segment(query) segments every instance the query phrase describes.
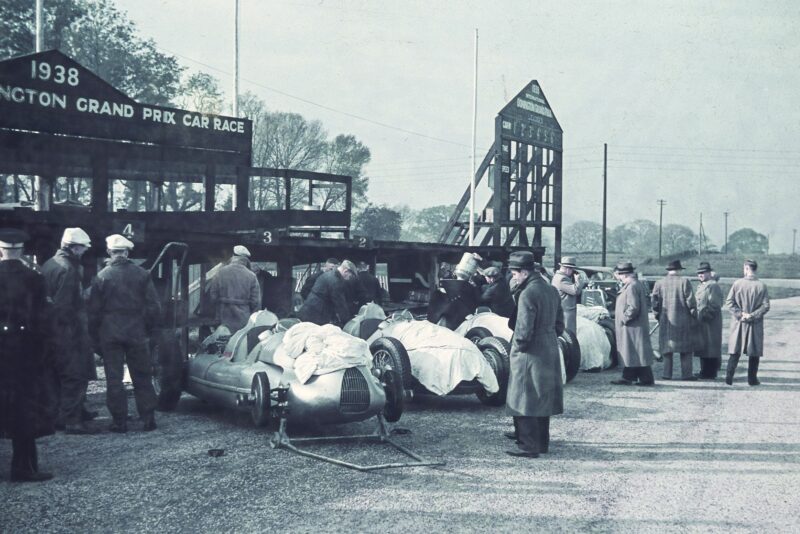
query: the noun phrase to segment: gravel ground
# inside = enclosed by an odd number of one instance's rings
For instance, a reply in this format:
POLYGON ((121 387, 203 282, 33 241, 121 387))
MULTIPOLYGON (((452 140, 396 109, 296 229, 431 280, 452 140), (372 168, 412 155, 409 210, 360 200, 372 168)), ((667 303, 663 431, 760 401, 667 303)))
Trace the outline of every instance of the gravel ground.
MULTIPOLYGON (((500 434, 511 427, 501 408, 484 407, 473 397, 421 398, 410 406, 398 426, 412 431, 395 439, 421 455, 448 462, 443 468, 413 468, 361 473, 268 447, 269 433, 252 428, 246 416, 218 409, 185 395, 176 412, 158 415, 159 430, 144 434, 135 421, 127 435, 68 436, 60 434, 39 440, 41 464, 56 475, 52 481, 39 484, 7 483, 10 442, 0 442, 0 532, 82 532, 359 531, 438 531, 745 532, 800 532, 800 465, 800 416, 797 397, 800 384, 800 359, 794 349, 800 340, 800 298, 775 300, 766 324, 766 357, 761 368, 762 387, 748 388, 743 365, 732 388, 721 382, 659 382, 655 388, 620 387, 607 384, 618 372, 582 373, 566 388, 566 414, 553 419, 551 453, 536 460, 511 458, 502 452, 512 444, 500 434), (225 448, 225 455, 216 459, 206 455, 209 448, 225 448)), ((316 445, 314 449, 364 463, 402 460, 399 454, 384 445, 316 445)), ((103 429, 109 423, 100 388, 94 387, 90 407, 103 410, 97 426, 103 429)), ((370 432, 373 422, 328 429, 337 433, 370 432)))

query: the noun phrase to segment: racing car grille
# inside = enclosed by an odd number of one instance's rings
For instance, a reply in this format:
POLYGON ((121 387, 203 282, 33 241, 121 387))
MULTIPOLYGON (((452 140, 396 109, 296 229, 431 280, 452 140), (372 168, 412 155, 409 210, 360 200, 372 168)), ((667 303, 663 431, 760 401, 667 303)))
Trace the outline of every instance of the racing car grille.
POLYGON ((340 402, 340 409, 342 413, 354 414, 364 412, 369 408, 370 402, 370 395, 366 379, 360 371, 356 368, 350 368, 345 371, 342 382, 340 402))

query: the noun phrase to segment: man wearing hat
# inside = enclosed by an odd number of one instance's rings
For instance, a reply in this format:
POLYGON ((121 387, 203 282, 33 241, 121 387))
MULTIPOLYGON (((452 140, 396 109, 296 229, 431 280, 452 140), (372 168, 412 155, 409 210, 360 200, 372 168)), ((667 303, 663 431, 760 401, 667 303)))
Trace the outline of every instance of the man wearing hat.
POLYGON ((216 316, 218 321, 233 333, 245 326, 251 314, 261 309, 261 291, 256 274, 250 270, 249 252, 244 246, 238 245, 234 248, 234 254, 228 264, 220 268, 212 280, 209 287, 209 295, 210 305, 216 309, 216 316))
POLYGON ((680 353, 681 374, 679 379, 687 381, 697 380, 692 371, 692 359, 693 347, 692 330, 696 305, 695 297, 689 280, 681 276, 682 266, 679 260, 674 260, 669 263, 666 269, 667 275, 655 283, 651 298, 653 310, 659 322, 659 349, 664 359, 663 379, 668 380, 673 379, 673 353, 680 353))
POLYGON ((736 368, 741 355, 746 354, 748 358, 748 385, 755 386, 760 384, 757 375, 760 359, 763 354, 764 328, 764 315, 770 310, 770 305, 767 287, 756 277, 757 262, 748 258, 744 263, 743 268, 744 277, 734 282, 726 300, 726 304, 732 315, 731 328, 728 345, 729 358, 726 375, 726 384, 732 385, 736 368))
POLYGON ((52 346, 55 389, 57 404, 56 426, 69 434, 92 433, 85 423, 97 416, 97 412, 88 412, 84 406, 89 379, 96 378, 93 354, 89 348, 86 329, 87 320, 83 297, 81 256, 91 247, 91 241, 87 233, 80 228, 66 228, 62 236, 60 249, 42 266, 42 273, 45 279, 48 295, 52 302, 53 331, 52 346))
POLYGON ((519 449, 506 451, 511 456, 534 458, 548 452, 550 437, 550 416, 563 413, 563 389, 558 342, 558 336, 564 331, 563 314, 558 293, 539 273, 541 266, 535 262, 532 252, 523 251, 510 254, 508 265, 515 282, 513 296, 517 306, 509 320, 509 327, 513 329, 510 359, 510 372, 506 403, 508 412, 513 416, 515 432, 505 434, 512 439, 516 439, 519 449))
POLYGON ((565 327, 573 333, 577 333, 577 303, 582 289, 584 285, 575 269, 576 265, 576 258, 569 256, 563 256, 560 263, 560 268, 554 275, 551 283, 558 291, 561 299, 562 307, 564 314, 565 327))
POLYGON ((695 295, 697 306, 697 334, 695 353, 700 359, 700 372, 697 378, 706 379, 715 379, 720 368, 721 360, 722 317, 723 294, 718 284, 713 278, 713 270, 708 262, 701 262, 697 270, 697 275, 700 282, 696 289, 695 295))
POLYGON ((348 303, 348 290, 346 284, 357 277, 357 268, 351 260, 345 260, 336 268, 326 272, 319 276, 310 294, 296 315, 303 321, 312 322, 319 325, 334 324, 341 327, 351 319, 352 313, 348 303))
POLYGON ((150 355, 148 341, 161 318, 161 310, 154 284, 148 272, 131 261, 128 256, 134 244, 122 235, 114 234, 105 238, 109 259, 106 265, 97 275, 92 284, 88 306, 90 335, 103 358, 107 384, 107 406, 113 420, 109 429, 113 432, 122 433, 127 432, 128 401, 123 384, 124 363, 126 363, 133 383, 137 409, 145 431, 155 430, 156 426, 154 415, 157 400, 152 381, 153 366, 150 355))
POLYGON ((512 297, 510 287, 506 279, 502 276, 499 268, 495 266, 491 266, 482 271, 486 282, 480 289, 481 292, 479 300, 479 304, 490 308, 492 312, 503 317, 509 317, 513 314, 515 307, 515 303, 512 297))
POLYGON ((24 242, 29 238, 22 230, 0 228, 0 438, 10 439, 12 444, 11 481, 28 482, 43 481, 52 478, 51 474, 39 471, 36 438, 54 433, 51 407, 48 401, 46 345, 51 332, 47 318, 49 311, 44 278, 21 262, 24 242))
POLYGON ((614 270, 616 275, 623 285, 616 299, 615 308, 615 330, 618 353, 623 364, 622 378, 610 382, 615 385, 627 385, 652 386, 654 382, 652 367, 654 356, 650 340, 647 295, 647 291, 645 285, 639 281, 635 274, 633 265, 629 262, 618 263, 614 270))
POLYGON ((300 291, 301 296, 305 299, 307 299, 317 280, 321 275, 334 269, 340 264, 339 260, 331 257, 326 260, 319 270, 307 277, 300 291))

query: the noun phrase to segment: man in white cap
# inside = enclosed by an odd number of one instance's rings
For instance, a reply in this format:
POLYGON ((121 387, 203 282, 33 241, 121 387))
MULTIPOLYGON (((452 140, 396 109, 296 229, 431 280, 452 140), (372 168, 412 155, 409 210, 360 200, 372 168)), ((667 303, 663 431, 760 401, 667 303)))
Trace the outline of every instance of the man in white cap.
POLYGON ((50 331, 47 319, 49 310, 44 279, 40 274, 27 267, 20 259, 23 254, 23 244, 29 237, 21 230, 2 228, 0 232, 0 438, 10 439, 12 444, 11 480, 15 482, 30 482, 43 481, 52 478, 51 474, 39 471, 35 439, 53 433, 51 411, 47 408, 46 359, 45 350, 50 331))
POLYGON ((113 432, 122 433, 127 432, 128 401, 123 384, 124 364, 127 363, 133 384, 137 409, 145 431, 155 430, 156 426, 154 415, 157 399, 152 382, 152 363, 149 351, 148 339, 161 318, 161 310, 155 288, 149 273, 129 259, 128 255, 134 244, 122 235, 115 234, 105 238, 109 257, 106 267, 100 271, 92 284, 88 306, 90 335, 103 356, 107 385, 107 406, 114 420, 109 429, 113 432))
POLYGON ((249 250, 240 244, 234 247, 234 254, 229 263, 219 269, 209 285, 209 303, 216 311, 216 317, 220 324, 224 325, 233 333, 245 326, 250 315, 261 308, 261 293, 256 274, 250 271, 249 250))
POLYGON ((84 406, 88 381, 96 377, 93 356, 88 348, 87 319, 83 297, 81 256, 91 247, 91 241, 87 233, 80 228, 66 228, 61 239, 61 248, 41 268, 46 282, 48 297, 53 301, 53 333, 52 346, 55 393, 57 404, 56 428, 71 434, 83 434, 92 433, 85 423, 97 416, 97 412, 88 412, 84 406))
POLYGON ((575 270, 576 264, 576 258, 569 256, 561 257, 560 268, 553 276, 551 283, 558 291, 561 299, 562 308, 564 315, 565 328, 569 330, 574 334, 577 332, 577 303, 584 285, 578 274, 575 270))

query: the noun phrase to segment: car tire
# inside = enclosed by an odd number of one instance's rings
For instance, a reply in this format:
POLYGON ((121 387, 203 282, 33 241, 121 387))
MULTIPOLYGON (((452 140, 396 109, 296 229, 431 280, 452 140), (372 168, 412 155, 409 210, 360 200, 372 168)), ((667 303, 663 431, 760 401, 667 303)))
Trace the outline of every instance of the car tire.
POLYGON ((615 325, 613 320, 609 318, 599 319, 598 323, 604 330, 606 336, 610 343, 610 363, 607 369, 613 369, 619 365, 619 357, 615 332, 615 325))
POLYGON ((251 387, 252 406, 251 407, 251 417, 253 422, 256 427, 267 427, 271 421, 271 401, 269 380, 265 372, 258 372, 254 375, 251 387))
POLYGON ((569 330, 565 329, 560 337, 564 342, 565 346, 563 348, 565 363, 566 381, 568 383, 572 381, 578 374, 581 362, 581 355, 580 346, 577 339, 577 336, 569 330))
POLYGON ((488 328, 478 326, 470 329, 466 332, 465 337, 471 341, 478 346, 480 340, 490 337, 492 337, 492 333, 488 328))
POLYGON ((171 329, 161 329, 158 334, 153 349, 152 359, 154 363, 153 384, 157 397, 157 410, 164 412, 172 411, 176 408, 185 385, 185 364, 176 332, 171 329))
POLYGON ((499 387, 499 391, 493 394, 489 394, 483 389, 476 393, 476 395, 482 404, 490 406, 501 406, 505 404, 507 394, 510 372, 510 346, 508 342, 500 338, 491 336, 481 339, 478 343, 478 347, 489 364, 495 373, 499 387))
POLYGON ((369 348, 373 356, 373 365, 379 369, 382 373, 385 369, 390 368, 398 373, 401 380, 402 389, 410 388, 413 382, 413 377, 411 373, 411 366, 409 357, 407 351, 400 341, 392 337, 379 337, 373 341, 369 348))
POLYGON ((404 391, 401 376, 399 373, 391 369, 387 369, 382 372, 381 382, 383 386, 386 397, 386 401, 383 410, 383 415, 386 421, 392 423, 399 421, 404 410, 404 391))

